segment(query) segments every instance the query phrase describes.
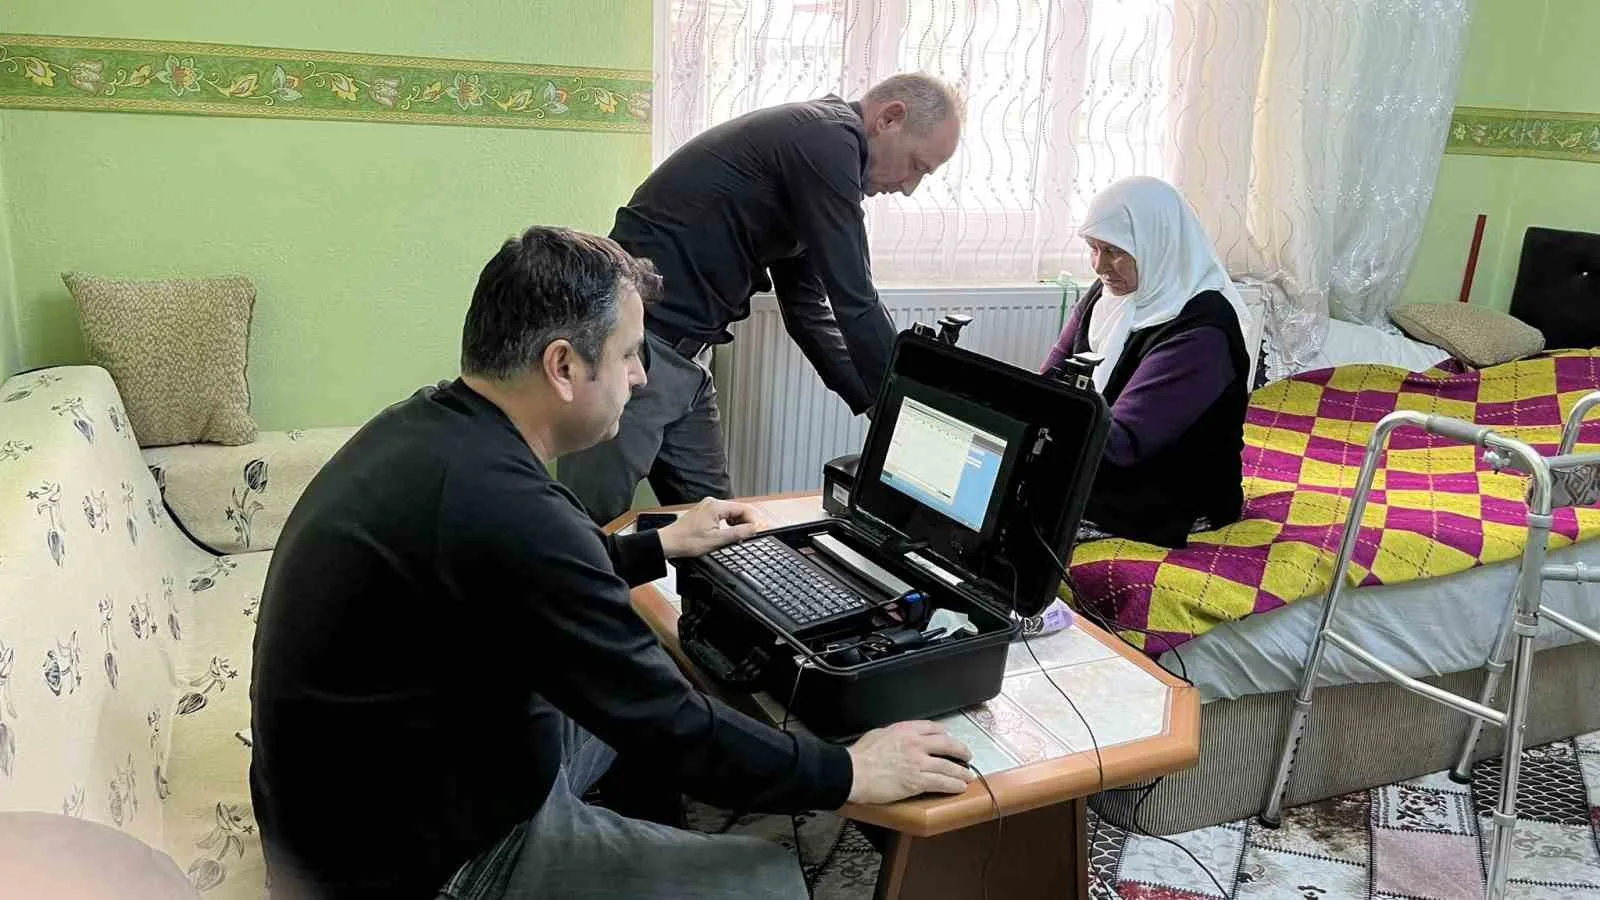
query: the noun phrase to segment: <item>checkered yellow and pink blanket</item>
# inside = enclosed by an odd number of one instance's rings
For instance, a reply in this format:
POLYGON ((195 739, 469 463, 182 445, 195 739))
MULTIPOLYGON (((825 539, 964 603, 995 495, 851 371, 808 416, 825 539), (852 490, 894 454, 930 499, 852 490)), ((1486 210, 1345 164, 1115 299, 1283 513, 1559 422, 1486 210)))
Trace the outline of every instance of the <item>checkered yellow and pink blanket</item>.
MULTIPOLYGON (((1082 601, 1126 629, 1125 636, 1155 655, 1205 633, 1211 628, 1327 592, 1349 502, 1373 425, 1392 410, 1409 409, 1473 421, 1553 453, 1566 415, 1580 396, 1600 388, 1600 350, 1564 352, 1464 373, 1444 366, 1420 374, 1383 366, 1352 366, 1312 372, 1266 386, 1252 395, 1245 428, 1243 520, 1228 527, 1192 536, 1189 546, 1175 551, 1116 538, 1079 545, 1070 569, 1082 601)), ((1403 427, 1391 437, 1390 449, 1377 474, 1348 576, 1352 585, 1392 584, 1442 576, 1519 556, 1525 545, 1525 476, 1489 471, 1474 449, 1403 427)), ((1551 548, 1600 536, 1600 508, 1558 509, 1551 548)), ((1600 417, 1583 427, 1578 450, 1600 450, 1600 417)))

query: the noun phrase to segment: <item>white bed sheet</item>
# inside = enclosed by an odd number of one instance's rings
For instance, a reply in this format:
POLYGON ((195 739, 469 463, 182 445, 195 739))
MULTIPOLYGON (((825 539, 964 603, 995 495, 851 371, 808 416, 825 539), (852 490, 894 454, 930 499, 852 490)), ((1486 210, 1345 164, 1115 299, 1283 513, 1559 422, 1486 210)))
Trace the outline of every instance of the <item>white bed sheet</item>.
POLYGON ((1402 334, 1360 324, 1331 320, 1321 349, 1304 365, 1304 372, 1342 365, 1377 364, 1399 367, 1411 371, 1424 371, 1449 358, 1449 354, 1438 347, 1411 339, 1402 334))
MULTIPOLYGON (((1443 577, 1413 582, 1347 590, 1334 623, 1337 630, 1414 678, 1478 669, 1485 661, 1518 574, 1519 560, 1510 560, 1443 577)), ((1322 614, 1322 598, 1305 598, 1275 611, 1220 626, 1158 658, 1168 670, 1179 673, 1178 655, 1205 702, 1296 689, 1300 670, 1322 614)), ((1600 589, 1567 583, 1545 582, 1544 604, 1594 628, 1600 628, 1600 589)), ((1319 685, 1379 682, 1383 678, 1335 647, 1328 648, 1319 685)), ((1599 539, 1565 547, 1548 554, 1551 563, 1600 565, 1599 539)), ((1571 632, 1543 621, 1535 645, 1541 649, 1577 642, 1571 632)))

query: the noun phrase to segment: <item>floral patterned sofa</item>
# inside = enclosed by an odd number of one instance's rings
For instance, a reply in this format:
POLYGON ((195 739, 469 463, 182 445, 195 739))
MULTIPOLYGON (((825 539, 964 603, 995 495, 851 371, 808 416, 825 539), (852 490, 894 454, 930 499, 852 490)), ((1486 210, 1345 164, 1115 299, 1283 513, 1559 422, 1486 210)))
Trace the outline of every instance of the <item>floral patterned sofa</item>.
POLYGON ((237 447, 189 445, 140 451, 111 378, 102 368, 60 367, 12 377, 0 386, 0 811, 48 811, 113 826, 168 854, 206 898, 265 897, 265 873, 248 790, 248 679, 255 612, 276 534, 305 484, 354 429, 263 433, 255 443, 237 447))

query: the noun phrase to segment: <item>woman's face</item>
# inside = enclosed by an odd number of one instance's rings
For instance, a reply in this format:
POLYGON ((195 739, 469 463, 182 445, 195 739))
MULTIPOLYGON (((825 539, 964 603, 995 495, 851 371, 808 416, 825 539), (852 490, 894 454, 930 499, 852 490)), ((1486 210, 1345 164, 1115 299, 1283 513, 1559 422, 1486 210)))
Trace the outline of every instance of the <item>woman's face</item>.
POLYGON ((1116 246, 1093 238, 1085 238, 1090 250, 1093 269, 1102 282, 1105 290, 1114 295, 1121 296, 1133 293, 1138 288, 1139 280, 1137 265, 1133 256, 1116 246))

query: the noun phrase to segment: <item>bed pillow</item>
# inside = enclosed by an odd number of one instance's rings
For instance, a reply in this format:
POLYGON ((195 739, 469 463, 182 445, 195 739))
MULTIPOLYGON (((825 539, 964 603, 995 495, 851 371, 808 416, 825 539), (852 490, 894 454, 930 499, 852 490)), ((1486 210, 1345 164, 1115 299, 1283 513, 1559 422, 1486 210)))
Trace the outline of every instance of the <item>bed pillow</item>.
POLYGON ((256 290, 248 279, 240 277, 156 280, 116 280, 80 274, 64 274, 63 279, 78 307, 91 360, 109 371, 121 395, 135 435, 142 447, 205 442, 233 445, 254 441, 258 430, 250 414, 250 399, 246 373, 247 345, 256 290))
POLYGON ((1398 306, 1391 310, 1391 319, 1409 336, 1439 347, 1466 364, 1480 368, 1508 362, 1537 354, 1544 349, 1544 337, 1538 330, 1504 313, 1471 304, 1453 303, 1418 303, 1398 306))

